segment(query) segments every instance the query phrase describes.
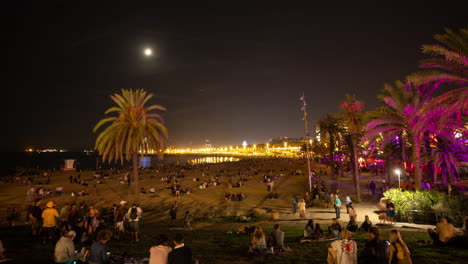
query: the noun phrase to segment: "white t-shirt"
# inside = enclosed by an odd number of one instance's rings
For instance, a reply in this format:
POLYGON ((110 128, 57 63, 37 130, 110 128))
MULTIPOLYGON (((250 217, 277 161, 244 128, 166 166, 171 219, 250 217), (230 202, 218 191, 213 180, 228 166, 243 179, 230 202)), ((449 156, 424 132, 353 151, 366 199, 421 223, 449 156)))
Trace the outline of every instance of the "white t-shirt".
POLYGON ((168 255, 172 250, 172 248, 168 246, 160 245, 149 248, 151 249, 150 250, 150 255, 149 264, 167 264, 168 262, 168 255))
POLYGON ((357 245, 355 241, 353 240, 336 240, 331 243, 331 247, 336 251, 337 255, 337 260, 338 264, 357 264, 357 245))

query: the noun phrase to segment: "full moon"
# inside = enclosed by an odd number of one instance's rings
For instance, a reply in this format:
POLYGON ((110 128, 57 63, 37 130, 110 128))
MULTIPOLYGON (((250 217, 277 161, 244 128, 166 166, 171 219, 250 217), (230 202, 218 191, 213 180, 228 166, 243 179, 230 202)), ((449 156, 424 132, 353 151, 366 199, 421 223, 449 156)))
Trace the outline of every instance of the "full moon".
POLYGON ((152 55, 152 50, 148 48, 144 51, 145 55, 149 56, 152 55))

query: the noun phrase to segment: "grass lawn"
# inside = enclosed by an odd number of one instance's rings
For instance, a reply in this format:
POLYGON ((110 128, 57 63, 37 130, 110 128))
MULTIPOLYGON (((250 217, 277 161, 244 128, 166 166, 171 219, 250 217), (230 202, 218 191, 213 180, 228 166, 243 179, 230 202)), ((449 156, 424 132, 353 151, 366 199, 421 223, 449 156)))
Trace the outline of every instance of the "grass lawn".
MULTIPOLYGON (((167 224, 142 225, 142 240, 138 243, 126 241, 110 241, 108 245, 113 255, 124 255, 139 257, 149 257, 148 249, 153 245, 154 238, 157 234, 164 233, 172 237, 179 231, 186 236, 186 245, 192 248, 194 258, 203 263, 262 263, 266 262, 271 263, 322 263, 326 262, 327 246, 329 242, 299 243, 297 239, 303 232, 302 226, 289 222, 281 222, 282 229, 285 233, 285 245, 291 248, 292 252, 279 255, 271 255, 264 259, 252 256, 247 253, 250 236, 234 234, 236 229, 247 224, 237 223, 221 219, 198 222, 195 229, 191 231, 181 230, 171 230, 167 228, 167 224), (227 231, 234 231, 230 235, 227 231)), ((31 241, 29 235, 29 227, 17 227, 14 231, 4 228, 0 229, 0 236, 7 250, 7 256, 14 259, 14 263, 26 263, 33 258, 38 263, 48 263, 53 257, 53 245, 44 245, 37 241, 31 241)), ((405 239, 412 253, 413 263, 465 263, 468 258, 468 250, 460 248, 448 247, 439 247, 432 245, 417 245, 417 240, 428 240, 428 235, 422 231, 411 230, 405 231, 401 230, 402 235, 405 239)), ((362 249, 368 238, 366 233, 356 233, 352 238, 358 242, 358 248, 362 249)), ((262 226, 267 234, 271 231, 274 222, 268 221, 261 221, 253 224, 262 226)), ((382 230, 382 238, 387 239, 389 230, 382 230)))

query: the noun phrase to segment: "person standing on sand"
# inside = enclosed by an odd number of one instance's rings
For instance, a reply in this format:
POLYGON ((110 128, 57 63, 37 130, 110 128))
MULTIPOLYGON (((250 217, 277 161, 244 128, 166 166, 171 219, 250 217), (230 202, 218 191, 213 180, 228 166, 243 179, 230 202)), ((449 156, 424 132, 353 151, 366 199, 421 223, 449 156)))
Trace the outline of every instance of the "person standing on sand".
POLYGON ((174 225, 175 223, 177 214, 178 204, 176 200, 173 205, 171 207, 169 214, 171 217, 171 223, 169 224, 174 225))
POLYGON ((117 239, 123 238, 124 236, 125 229, 124 224, 126 214, 126 210, 127 211, 125 207, 127 203, 127 201, 122 200, 118 209, 117 209, 115 221, 115 226, 117 233, 117 239))
POLYGON ((52 241, 57 223, 57 219, 59 215, 58 211, 54 208, 54 201, 50 201, 46 204, 47 208, 42 212, 43 226, 45 235, 43 243, 45 244, 48 241, 52 242, 52 241))
POLYGON ((142 217, 143 211, 139 205, 138 203, 133 203, 132 207, 128 210, 126 217, 127 218, 129 222, 129 226, 131 237, 131 239, 135 241, 135 242, 139 242, 139 219, 142 217))

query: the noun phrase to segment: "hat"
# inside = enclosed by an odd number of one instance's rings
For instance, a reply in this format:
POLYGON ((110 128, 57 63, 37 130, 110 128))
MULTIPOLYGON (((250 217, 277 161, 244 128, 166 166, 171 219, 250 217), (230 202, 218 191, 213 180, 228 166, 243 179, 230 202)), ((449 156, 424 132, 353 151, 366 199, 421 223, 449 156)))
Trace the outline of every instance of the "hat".
POLYGON ((120 202, 120 205, 126 204, 128 202, 123 200, 120 202))
POLYGON ((54 202, 52 201, 50 201, 45 205, 50 208, 54 207, 54 202))

